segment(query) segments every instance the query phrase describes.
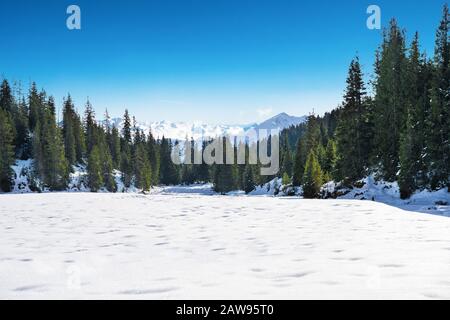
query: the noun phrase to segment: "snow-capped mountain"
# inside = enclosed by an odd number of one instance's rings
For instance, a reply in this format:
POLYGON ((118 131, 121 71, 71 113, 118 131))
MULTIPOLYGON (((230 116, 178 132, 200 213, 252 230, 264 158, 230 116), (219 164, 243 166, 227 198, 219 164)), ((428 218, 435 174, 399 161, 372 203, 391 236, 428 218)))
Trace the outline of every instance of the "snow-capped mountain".
POLYGON ((285 113, 281 113, 261 123, 257 126, 257 129, 283 129, 298 125, 307 121, 307 116, 297 117, 289 115, 285 113))
MULTIPOLYGON (((234 136, 243 135, 250 129, 277 129, 282 130, 286 128, 300 124, 306 121, 307 117, 299 117, 291 116, 285 113, 282 113, 259 124, 235 125, 213 125, 200 122, 172 122, 168 121, 148 122, 138 122, 137 126, 147 134, 150 130, 155 138, 165 137, 175 140, 183 140, 191 137, 195 140, 199 140, 205 137, 214 137, 228 135, 234 136)), ((115 126, 121 130, 123 126, 122 118, 115 118, 110 121, 110 126, 115 126)))

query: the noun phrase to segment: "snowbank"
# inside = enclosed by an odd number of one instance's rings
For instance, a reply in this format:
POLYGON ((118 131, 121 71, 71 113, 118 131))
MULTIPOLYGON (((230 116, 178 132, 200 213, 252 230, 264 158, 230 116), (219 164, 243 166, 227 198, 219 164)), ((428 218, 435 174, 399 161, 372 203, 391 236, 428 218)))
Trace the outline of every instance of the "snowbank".
MULTIPOLYGON (((373 175, 372 175, 360 181, 361 187, 350 189, 342 189, 343 195, 337 197, 337 199, 351 199, 375 201, 398 207, 406 210, 427 213, 450 216, 450 193, 445 189, 431 192, 427 190, 418 191, 412 195, 410 199, 402 200, 397 182, 376 181, 373 175)), ((330 182, 324 186, 323 191, 329 194, 335 192, 338 188, 334 182, 330 182)))

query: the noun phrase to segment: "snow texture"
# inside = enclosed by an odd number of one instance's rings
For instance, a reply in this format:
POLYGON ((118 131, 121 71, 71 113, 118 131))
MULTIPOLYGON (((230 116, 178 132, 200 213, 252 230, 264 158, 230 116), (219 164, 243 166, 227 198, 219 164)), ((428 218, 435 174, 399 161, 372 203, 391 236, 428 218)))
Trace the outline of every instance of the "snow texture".
MULTIPOLYGON (((0 199, 0 299, 239 299, 392 299, 450 299, 450 219, 442 216, 410 212, 372 201, 346 200, 306 200, 293 197, 243 196, 209 196, 172 189, 161 189, 148 196, 129 193, 79 193, 1 194, 0 199)), ((208 190, 197 185, 197 193, 208 190)))

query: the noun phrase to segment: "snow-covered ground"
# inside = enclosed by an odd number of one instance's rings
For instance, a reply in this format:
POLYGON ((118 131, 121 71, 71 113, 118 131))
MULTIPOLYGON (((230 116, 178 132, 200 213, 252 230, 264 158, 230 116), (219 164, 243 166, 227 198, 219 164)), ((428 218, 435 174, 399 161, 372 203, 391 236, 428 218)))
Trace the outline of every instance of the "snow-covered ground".
POLYGON ((288 299, 403 298, 407 299, 450 298, 450 218, 411 212, 372 201, 346 200, 310 200, 256 196, 210 196, 159 190, 160 192, 146 196, 137 194, 78 193, 0 194, 0 298, 102 299, 107 298, 148 299, 288 299))
MULTIPOLYGON (((441 215, 450 217, 450 194, 446 188, 436 191, 431 192, 427 190, 417 191, 408 199, 404 200, 400 199, 400 193, 398 183, 394 182, 376 181, 373 175, 372 175, 360 181, 364 185, 358 188, 354 188, 346 194, 337 198, 341 199, 364 200, 380 202, 400 208, 405 210, 431 214, 441 215)), ((335 184, 332 182, 325 185, 324 189, 334 190, 335 184)))

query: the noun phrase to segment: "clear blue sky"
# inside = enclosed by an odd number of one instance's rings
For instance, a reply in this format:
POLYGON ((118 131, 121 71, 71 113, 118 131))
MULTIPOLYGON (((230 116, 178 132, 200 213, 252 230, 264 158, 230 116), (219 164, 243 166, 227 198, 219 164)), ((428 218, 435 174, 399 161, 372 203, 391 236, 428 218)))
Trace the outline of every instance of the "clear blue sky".
POLYGON ((282 111, 295 115, 308 114, 313 108, 320 113, 334 108, 341 100, 349 61, 358 53, 367 74, 371 73, 375 49, 381 41, 381 31, 366 29, 366 10, 369 4, 378 4, 382 11, 382 25, 386 26, 390 18, 395 16, 407 31, 409 38, 417 29, 421 35, 422 46, 431 54, 433 49, 434 36, 444 1, 439 0, 415 1, 328 1, 204 0, 127 0, 70 0, 15 0, 0 2, 0 75, 11 80, 21 80, 27 89, 30 79, 54 95, 60 105, 63 97, 70 91, 78 108, 82 109, 88 95, 100 117, 106 107, 113 116, 121 116, 125 107, 140 120, 149 121, 161 120, 188 121, 199 120, 214 123, 244 123, 262 120, 268 116, 282 111), (82 30, 69 31, 66 27, 66 7, 71 4, 80 5, 82 30))

